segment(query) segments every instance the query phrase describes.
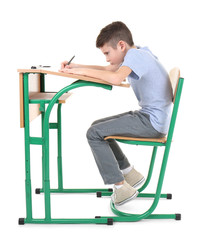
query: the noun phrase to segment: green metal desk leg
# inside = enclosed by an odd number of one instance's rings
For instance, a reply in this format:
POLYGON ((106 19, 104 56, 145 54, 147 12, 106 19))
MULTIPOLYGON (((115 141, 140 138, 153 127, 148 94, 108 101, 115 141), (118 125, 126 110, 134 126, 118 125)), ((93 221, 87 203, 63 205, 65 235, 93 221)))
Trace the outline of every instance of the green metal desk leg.
MULTIPOLYGON (((62 104, 58 104, 57 119, 57 123, 52 123, 56 126, 53 127, 57 129, 58 151, 58 155, 57 159, 58 167, 58 187, 57 191, 59 192, 63 190, 63 184, 62 165, 62 139, 61 134, 62 136, 61 129, 61 110, 62 104)), ((37 193, 35 194, 40 194, 42 191, 43 193, 44 185, 44 153, 45 155, 44 149, 44 145, 42 145, 42 188, 37 188, 35 192, 37 193)), ((45 109, 45 103, 41 103, 43 104, 40 104, 41 117, 42 135, 42 139, 44 136, 44 127, 45 109)))
MULTIPOLYGON (((44 104, 40 104, 41 118, 42 138, 44 137, 44 126, 45 110, 45 104, 43 103, 44 104)), ((42 144, 42 190, 44 186, 44 144, 42 144)), ((37 189, 36 192, 37 194, 37 189)))
MULTIPOLYGON (((44 126, 45 110, 45 105, 43 102, 42 106, 40 103, 41 119, 41 123, 42 135, 42 139, 44 136, 44 126)), ((45 74, 42 74, 41 72, 40 77, 40 90, 41 92, 45 92, 45 74)), ((44 186, 44 143, 42 146, 42 189, 44 186)))
MULTIPOLYGON (((112 87, 108 85, 94 83, 92 82, 78 81, 66 87, 61 90, 53 97, 48 106, 46 110, 44 122, 44 135, 45 153, 44 158, 45 162, 44 166, 45 178, 44 183, 45 181, 44 188, 45 210, 45 222, 48 223, 52 223, 51 215, 51 211, 50 192, 50 187, 49 168, 49 119, 52 108, 59 98, 61 96, 66 92, 67 92, 73 89, 85 86, 90 86, 101 87, 110 90, 112 87)), ((91 220, 96 223, 96 218, 95 220, 91 220)))
POLYGON ((27 220, 31 220, 32 218, 32 201, 31 186, 30 159, 30 135, 29 116, 29 102, 28 83, 28 73, 24 73, 23 75, 24 87, 24 112, 25 130, 24 128, 25 134, 25 175, 26 179, 25 180, 26 200, 26 218, 27 220))
POLYGON ((63 188, 63 182, 62 165, 62 134, 61 127, 62 129, 61 120, 61 110, 62 104, 58 104, 57 115, 57 121, 58 125, 56 126, 58 126, 57 131, 58 147, 58 156, 57 160, 58 166, 58 190, 62 190, 63 188))

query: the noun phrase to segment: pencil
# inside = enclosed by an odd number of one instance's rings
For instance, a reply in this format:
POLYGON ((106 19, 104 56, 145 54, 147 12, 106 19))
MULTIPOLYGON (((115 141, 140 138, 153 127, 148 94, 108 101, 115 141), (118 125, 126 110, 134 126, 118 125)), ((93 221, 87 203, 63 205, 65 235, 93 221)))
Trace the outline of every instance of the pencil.
POLYGON ((66 64, 69 65, 70 64, 73 59, 74 59, 75 55, 69 60, 70 61, 66 64))

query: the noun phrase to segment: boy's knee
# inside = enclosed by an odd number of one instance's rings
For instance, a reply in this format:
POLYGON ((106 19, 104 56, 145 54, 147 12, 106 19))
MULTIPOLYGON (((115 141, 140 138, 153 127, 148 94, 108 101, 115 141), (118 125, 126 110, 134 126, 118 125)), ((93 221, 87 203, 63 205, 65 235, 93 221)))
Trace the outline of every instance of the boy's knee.
POLYGON ((92 140, 96 139, 97 136, 96 131, 94 126, 91 126, 87 131, 86 136, 88 140, 92 140))
POLYGON ((105 131, 103 131, 99 128, 96 126, 94 125, 90 127, 87 131, 87 132, 86 136, 88 140, 93 140, 97 141, 95 140, 99 141, 104 140, 104 136, 103 132, 105 131))
POLYGON ((96 120, 90 125, 92 126, 98 123, 99 121, 100 120, 96 120))

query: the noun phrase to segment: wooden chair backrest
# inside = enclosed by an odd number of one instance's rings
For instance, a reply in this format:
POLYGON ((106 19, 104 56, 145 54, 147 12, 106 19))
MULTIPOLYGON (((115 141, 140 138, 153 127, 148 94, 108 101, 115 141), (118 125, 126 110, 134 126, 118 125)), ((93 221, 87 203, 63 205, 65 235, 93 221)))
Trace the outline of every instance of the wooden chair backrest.
POLYGON ((180 76, 180 72, 179 68, 174 68, 169 72, 169 76, 171 83, 173 91, 173 102, 174 104, 175 100, 177 89, 178 84, 180 76))

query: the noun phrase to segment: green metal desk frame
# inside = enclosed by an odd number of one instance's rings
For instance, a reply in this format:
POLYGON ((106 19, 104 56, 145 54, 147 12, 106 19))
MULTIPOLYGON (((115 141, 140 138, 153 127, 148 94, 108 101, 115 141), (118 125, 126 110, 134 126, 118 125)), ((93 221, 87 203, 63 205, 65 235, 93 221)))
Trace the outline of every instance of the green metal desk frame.
MULTIPOLYGON (((178 90, 173 111, 171 124, 168 136, 167 142, 163 144, 163 143, 136 142, 124 140, 116 140, 127 144, 148 145, 153 146, 153 153, 147 178, 143 186, 139 189, 139 193, 138 197, 154 198, 153 203, 149 210, 142 214, 136 214, 124 213, 117 210, 111 200, 111 210, 118 216, 107 216, 103 217, 97 216, 93 218, 89 218, 53 219, 51 216, 51 208, 50 193, 96 193, 97 197, 106 196, 111 196, 113 189, 64 189, 63 186, 62 163, 61 136, 61 105, 58 100, 63 94, 77 88, 87 86, 100 87, 109 90, 113 89, 111 85, 87 81, 79 80, 63 88, 50 100, 30 100, 28 90, 28 77, 29 73, 23 73, 24 108, 25 132, 25 180, 26 202, 26 218, 19 218, 19 225, 28 224, 104 224, 111 225, 115 222, 134 222, 143 219, 173 219, 180 220, 181 216, 180 214, 152 214, 158 203, 160 198, 164 198, 171 199, 171 194, 161 194, 162 185, 164 176, 174 127, 183 83, 183 78, 179 79, 178 90), (45 209, 45 218, 41 219, 37 219, 33 218, 32 209, 32 194, 31 187, 30 164, 30 144, 41 145, 42 147, 42 183, 43 185, 41 189, 36 189, 36 194, 44 193, 45 209), (49 168, 49 129, 57 129, 58 145, 58 189, 50 189, 49 168), (165 150, 157 188, 156 194, 141 193, 147 186, 151 178, 157 150, 157 146, 165 146, 165 150), (29 114, 29 105, 34 103, 39 103, 40 105, 42 128, 42 137, 30 137, 29 114), (50 114, 54 104, 58 104, 57 115, 57 123, 49 123, 50 114), (45 110, 45 104, 48 104, 47 108, 45 110)), ((40 73, 41 85, 41 91, 45 93, 45 74, 40 73)))

